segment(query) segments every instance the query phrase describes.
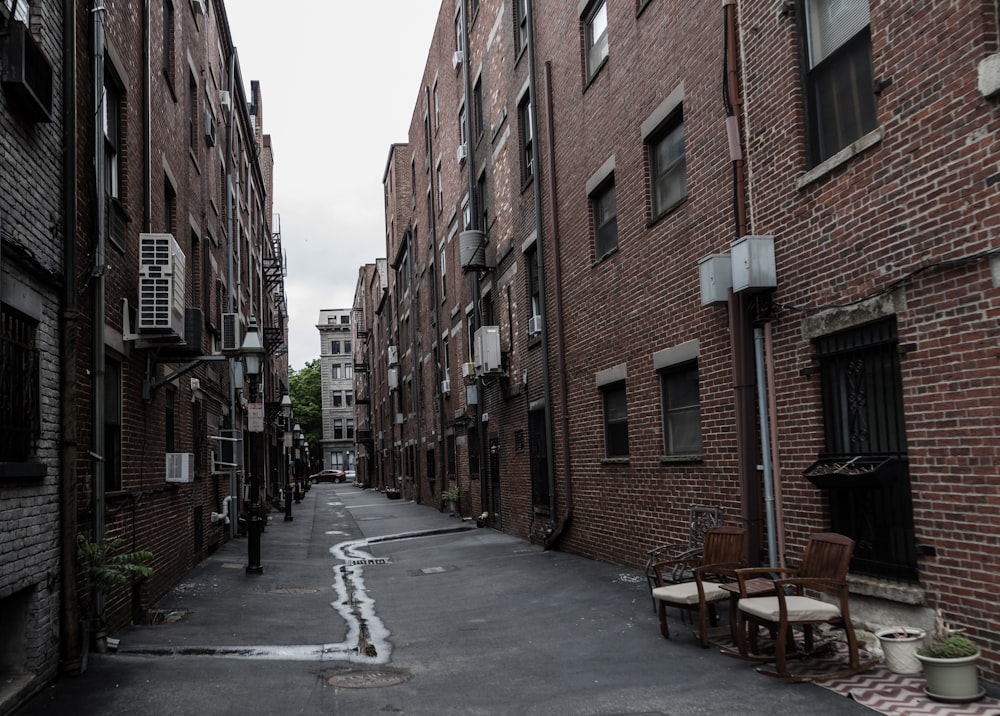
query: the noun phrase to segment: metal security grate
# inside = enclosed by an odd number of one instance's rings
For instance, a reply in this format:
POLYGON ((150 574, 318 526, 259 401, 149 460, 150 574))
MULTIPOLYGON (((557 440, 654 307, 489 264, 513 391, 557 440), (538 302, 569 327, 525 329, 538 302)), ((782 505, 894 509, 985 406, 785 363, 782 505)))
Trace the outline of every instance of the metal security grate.
POLYGON ((31 456, 32 446, 38 436, 40 423, 39 412, 39 352, 36 347, 36 337, 37 323, 4 306, 0 310, 0 461, 24 462, 31 456))

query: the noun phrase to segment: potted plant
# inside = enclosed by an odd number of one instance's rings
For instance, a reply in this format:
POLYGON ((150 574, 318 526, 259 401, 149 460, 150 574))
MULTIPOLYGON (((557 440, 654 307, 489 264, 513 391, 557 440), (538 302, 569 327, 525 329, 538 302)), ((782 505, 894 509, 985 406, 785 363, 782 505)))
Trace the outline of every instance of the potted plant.
POLYGON ((103 539, 96 542, 92 541, 82 534, 77 534, 77 558, 81 567, 81 571, 87 575, 91 590, 96 598, 88 600, 87 611, 90 625, 93 629, 95 649, 100 652, 106 651, 107 628, 104 616, 105 599, 108 593, 116 587, 126 584, 130 576, 145 577, 152 575, 153 569, 146 564, 152 559, 152 552, 143 550, 126 553, 116 553, 124 542, 120 539, 103 539))
POLYGON ((985 694, 985 690, 980 686, 978 676, 978 659, 981 651, 968 637, 949 627, 939 611, 935 621, 935 631, 933 640, 918 649, 916 655, 922 664, 926 680, 925 693, 931 699, 948 703, 967 703, 981 699, 985 694))
POLYGON ((903 626, 896 626, 875 630, 875 635, 879 640, 885 659, 886 666, 893 672, 899 674, 918 674, 921 670, 921 663, 916 656, 917 649, 922 646, 926 633, 923 629, 903 626))
POLYGON ((460 492, 458 487, 454 487, 442 491, 441 496, 442 503, 446 505, 448 510, 451 514, 455 514, 457 511, 457 504, 460 492))

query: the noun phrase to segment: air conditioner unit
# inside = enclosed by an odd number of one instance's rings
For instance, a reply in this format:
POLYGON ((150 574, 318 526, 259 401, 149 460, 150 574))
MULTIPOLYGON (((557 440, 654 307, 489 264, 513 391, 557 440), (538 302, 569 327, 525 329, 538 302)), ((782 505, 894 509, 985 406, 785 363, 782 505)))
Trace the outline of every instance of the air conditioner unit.
POLYGON ((37 44, 29 29, 22 22, 11 19, 7 25, 0 62, 2 69, 0 80, 5 88, 16 95, 25 114, 35 121, 50 122, 52 118, 53 88, 53 69, 41 47, 37 44))
POLYGON ((394 345, 390 345, 387 347, 388 361, 389 366, 393 366, 398 365, 399 359, 398 346, 394 345))
POLYGON ((466 159, 467 155, 467 149, 465 144, 461 144, 457 147, 456 154, 456 160, 459 164, 463 163, 466 159))
POLYGON ((445 379, 441 381, 441 393, 446 396, 450 396, 450 379, 445 379))
POLYGON ((221 348, 222 352, 235 352, 239 350, 241 339, 239 327, 238 314, 234 313, 222 313, 222 325, 221 348))
POLYGON ((476 377, 476 371, 474 362, 466 362, 462 364, 462 376, 467 379, 476 377))
POLYGON ((396 424, 401 425, 404 423, 404 414, 402 413, 397 413, 396 416, 396 424))
POLYGON ((206 110, 204 115, 205 129, 204 127, 206 144, 209 146, 215 146, 216 142, 216 132, 214 119, 210 111, 206 110))
POLYGON ((499 326, 481 326, 474 334, 475 355, 477 371, 484 375, 491 375, 502 373, 502 354, 500 344, 500 331, 499 326))
POLYGON ((399 390, 399 373, 398 369, 394 368, 390 368, 387 375, 389 387, 390 391, 399 390))
POLYGON ((219 101, 220 105, 224 111, 230 111, 232 106, 231 93, 227 90, 219 90, 219 101))
POLYGON ((195 470, 194 467, 194 453, 166 453, 166 482, 171 483, 188 483, 193 482, 195 470))
POLYGON ((530 336, 534 336, 540 334, 542 330, 542 317, 539 315, 534 315, 529 319, 528 326, 528 331, 530 336))
POLYGON ((464 55, 463 51, 459 50, 453 53, 452 61, 453 63, 453 69, 457 69, 461 65, 464 60, 464 55))
POLYGON ((207 0, 193 0, 195 14, 206 15, 207 13, 207 9, 206 4, 207 0))
POLYGON ((156 334, 174 340, 185 340, 185 257, 173 235, 164 233, 140 233, 139 292, 139 308, 138 329, 145 339, 156 334))

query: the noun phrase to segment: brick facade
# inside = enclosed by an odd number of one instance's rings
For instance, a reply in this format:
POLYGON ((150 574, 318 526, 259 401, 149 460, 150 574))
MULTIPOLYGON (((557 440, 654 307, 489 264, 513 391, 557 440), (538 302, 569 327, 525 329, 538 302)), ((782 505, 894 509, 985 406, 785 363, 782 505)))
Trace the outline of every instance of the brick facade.
POLYGON ((727 522, 746 524, 753 538, 750 558, 796 558, 811 532, 840 528, 858 541, 852 573, 858 623, 869 630, 905 617, 928 627, 935 609, 963 627, 983 649, 989 679, 1000 677, 996 618, 986 601, 998 574, 995 469, 999 372, 994 351, 1000 266, 996 253, 996 98, 976 84, 978 64, 998 50, 996 9, 991 1, 944 7, 873 1, 851 47, 870 48, 874 114, 840 145, 820 132, 834 117, 809 99, 823 77, 808 64, 806 2, 747 1, 721 7, 659 0, 607 0, 607 58, 591 68, 587 61, 587 21, 599 3, 530 3, 533 23, 521 24, 516 2, 444 3, 435 28, 406 143, 392 146, 386 171, 387 291, 375 307, 365 352, 372 359, 373 433, 387 436, 378 487, 400 480, 408 497, 433 504, 444 487, 459 486, 461 513, 513 534, 603 560, 641 568, 647 549, 685 534, 689 506, 725 507, 727 522), (773 237, 776 289, 734 293, 720 304, 702 305, 698 262, 715 253, 733 264, 736 241, 752 235, 773 237), (849 438, 859 454, 888 452, 895 470, 879 485, 807 480, 803 472, 849 438), (700 444, 696 451, 674 451, 662 396, 678 366, 696 370, 700 444), (680 201, 656 212, 653 144, 678 125, 683 127, 684 188, 680 201), (462 380, 462 364, 474 360, 470 338, 480 324, 499 327, 503 373, 462 380), (608 253, 595 249, 595 202, 613 182, 617 242, 608 253), (609 452, 606 397, 623 384, 628 448, 622 456, 609 452), (881 376, 865 386, 851 381, 876 365, 870 356, 838 370, 836 354, 856 341, 874 350, 881 339, 881 376), (466 229, 485 231, 490 268, 462 272, 459 245, 466 229), (542 252, 542 335, 531 336, 533 251, 542 252), (399 346, 398 391, 382 384, 377 364, 387 345, 399 346), (850 393, 852 412, 837 423, 832 379, 850 393), (460 132, 461 111, 474 112, 481 96, 483 133, 473 117, 460 132), (758 470, 766 452, 775 505, 758 470), (455 154, 464 135, 471 134, 464 161, 455 154), (478 403, 467 402, 465 385, 477 388, 478 403), (886 438, 882 421, 903 431, 886 438), (526 141, 534 153, 528 177, 526 141), (467 47, 455 41, 465 27, 467 47))

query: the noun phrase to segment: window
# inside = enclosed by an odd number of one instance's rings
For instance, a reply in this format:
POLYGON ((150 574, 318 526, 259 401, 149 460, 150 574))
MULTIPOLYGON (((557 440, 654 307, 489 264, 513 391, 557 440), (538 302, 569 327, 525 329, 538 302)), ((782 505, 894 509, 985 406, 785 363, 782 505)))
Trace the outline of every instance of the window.
POLYGON ((170 85, 173 86, 174 78, 174 9, 171 0, 163 0, 162 8, 163 14, 162 41, 162 69, 170 85))
POLYGON ((334 340, 330 342, 330 353, 336 355, 341 353, 341 344, 339 340, 334 340))
POLYGON ((537 263, 537 245, 532 245, 529 250, 525 252, 525 261, 527 269, 527 286, 532 316, 541 316, 540 278, 537 263))
POLYGON ((353 377, 353 363, 348 363, 344 365, 344 378, 350 381, 353 377))
POLYGON ((806 84, 808 107, 811 164, 818 164, 876 127, 875 97, 873 85, 868 0, 805 0, 806 84))
POLYGON ((435 82, 433 89, 434 119, 434 129, 437 130, 440 126, 440 102, 437 82, 435 82))
POLYGON ((483 102, 482 89, 482 82, 481 78, 477 78, 473 90, 473 105, 474 137, 478 140, 483 136, 484 132, 483 102))
POLYGON ((443 189, 442 168, 439 161, 436 168, 436 180, 438 203, 438 208, 439 214, 443 209, 444 205, 443 194, 443 189))
POLYGON ((463 146, 467 146, 466 117, 466 109, 464 103, 463 103, 458 112, 459 136, 459 143, 463 146))
POLYGON ((351 390, 344 391, 344 396, 345 406, 350 408, 353 404, 353 391, 351 390))
POLYGON ((165 439, 165 452, 175 452, 175 423, 176 413, 177 391, 173 386, 168 386, 166 390, 165 423, 164 427, 165 439))
POLYGON ((592 79, 608 57, 608 31, 606 1, 602 0, 593 5, 585 17, 585 38, 587 79, 592 79))
POLYGON ((332 391, 331 397, 332 399, 332 407, 337 408, 344 406, 343 405, 342 391, 332 391))
POLYGON ((340 317, 340 324, 343 325, 349 325, 350 323, 350 316, 347 314, 342 314, 340 317))
POLYGON ((344 353, 347 354, 351 354, 352 350, 352 344, 350 340, 345 340, 343 343, 344 353))
POLYGON ((121 363, 109 356, 105 362, 104 391, 104 452, 103 456, 105 492, 116 492, 122 490, 122 414, 121 363))
POLYGON ((686 178, 686 165, 684 135, 684 126, 682 114, 678 113, 667 121, 661 130, 651 136, 649 143, 649 155, 651 184, 652 214, 654 220, 664 215, 681 202, 686 196, 687 191, 686 178))
POLYGON ((198 146, 198 136, 200 129, 200 125, 198 111, 198 100, 197 102, 198 88, 197 81, 193 73, 189 74, 188 93, 189 137, 189 146, 192 150, 196 150, 198 146))
POLYGON ((487 219, 487 199, 486 172, 484 168, 477 178, 474 190, 475 209, 480 220, 480 226, 485 228, 489 225, 487 219))
POLYGON ((660 376, 663 430, 664 434, 664 454, 669 456, 684 455, 699 455, 702 450, 698 369, 696 363, 690 363, 661 371, 660 376))
POLYGON ((628 422, 625 383, 619 382, 601 386, 603 402, 605 442, 605 455, 609 458, 629 457, 628 436, 628 422))
POLYGON ((354 422, 353 418, 346 418, 346 435, 347 439, 353 439, 354 435, 354 422))
POLYGON ((122 158, 121 145, 124 90, 106 60, 105 68, 104 89, 105 94, 102 109, 102 119, 104 140, 105 180, 105 195, 108 199, 108 237, 119 250, 124 251, 125 247, 128 216, 121 201, 123 197, 121 178, 123 174, 121 163, 122 158))
POLYGON ((591 197, 595 236, 595 253, 598 260, 618 247, 615 187, 613 178, 596 191, 591 197))
POLYGON ((895 457, 899 468, 892 480, 866 482, 856 477, 828 489, 831 528, 854 539, 856 546, 851 565, 853 571, 875 576, 915 581, 917 577, 917 560, 910 481, 905 459, 907 450, 904 422, 903 398, 895 318, 891 318, 821 337, 815 343, 820 364, 826 455, 836 460, 870 456, 877 458, 895 457))
POLYGON ((169 180, 165 178, 164 185, 164 211, 163 224, 165 233, 173 234, 176 220, 176 193, 169 180))
POLYGON ((334 433, 334 439, 344 439, 344 420, 340 418, 333 419, 334 433))
POLYGON ((332 364, 331 367, 331 379, 335 380, 340 379, 341 375, 341 368, 340 364, 332 364))
POLYGON ((40 378, 39 352, 36 344, 37 322, 0 303, 0 365, 4 366, 0 374, 0 462, 26 462, 31 456, 40 431, 40 404, 39 400, 40 378))
POLYGON ((528 37, 527 10, 528 0, 514 0, 514 11, 516 43, 517 53, 518 56, 527 48, 528 37))
POLYGON ((447 256, 446 249, 442 248, 440 252, 440 263, 441 289, 441 299, 444 300, 447 296, 447 256))
POLYGON ((518 106, 518 113, 521 142, 522 170, 522 178, 525 185, 533 178, 534 172, 533 114, 530 95, 526 93, 518 106))

